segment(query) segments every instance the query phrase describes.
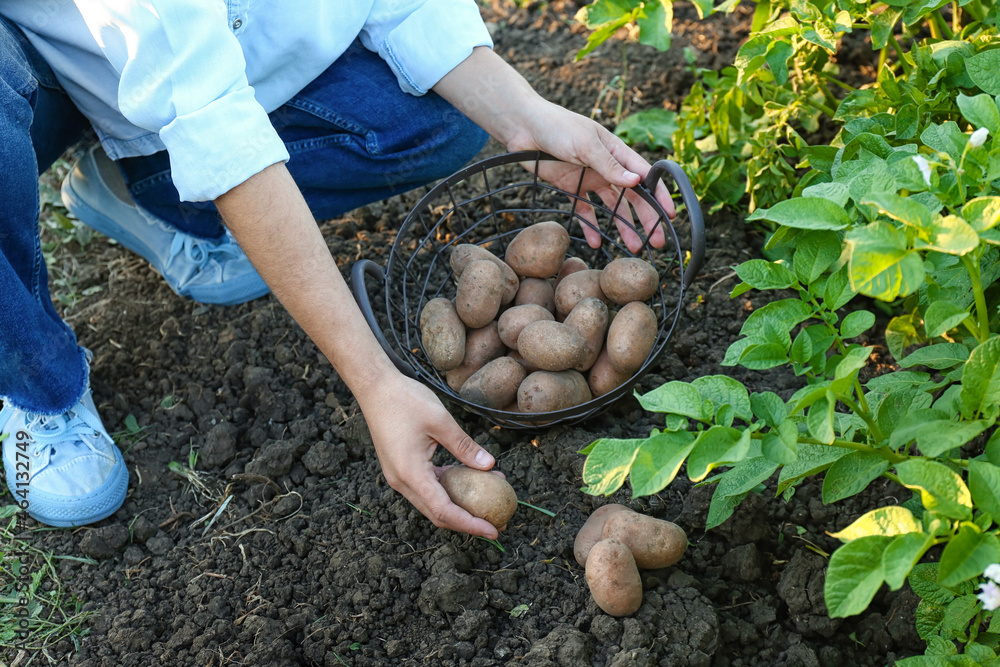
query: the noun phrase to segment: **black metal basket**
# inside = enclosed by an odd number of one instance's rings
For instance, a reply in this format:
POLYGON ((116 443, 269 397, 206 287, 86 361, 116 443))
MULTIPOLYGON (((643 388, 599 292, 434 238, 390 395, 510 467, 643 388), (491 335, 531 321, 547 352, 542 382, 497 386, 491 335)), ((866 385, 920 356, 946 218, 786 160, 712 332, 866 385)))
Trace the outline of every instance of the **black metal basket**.
MULTIPOLYGON (((705 234, 701 209, 687 176, 676 163, 665 160, 655 163, 644 182, 632 189, 657 212, 665 230, 666 244, 654 249, 643 231, 580 191, 584 175, 582 167, 577 194, 566 192, 537 179, 538 164, 555 158, 535 150, 492 157, 472 165, 445 179, 424 196, 403 222, 393 244, 385 270, 371 260, 360 260, 352 269, 353 290, 363 314, 385 352, 401 372, 430 386, 445 398, 502 426, 525 430, 579 422, 598 414, 631 390, 662 353, 677 322, 683 297, 703 262, 705 250, 705 234), (456 284, 449 263, 450 251, 458 244, 475 242, 503 258, 508 242, 522 229, 542 220, 557 220, 571 232, 570 254, 586 261, 590 267, 601 267, 617 257, 638 256, 650 262, 660 273, 660 289, 649 302, 660 324, 654 347, 640 369, 623 385, 584 404, 558 411, 527 414, 485 408, 462 399, 447 383, 442 373, 429 364, 422 346, 418 316, 426 302, 435 297, 455 298, 456 284), (592 227, 579 213, 581 201, 594 207, 602 242, 601 249, 590 248, 581 234, 580 224, 592 227), (672 195, 679 193, 678 216, 671 222, 652 194, 664 174, 671 176, 665 183, 672 195), (388 337, 382 331, 368 295, 366 277, 381 284, 389 328, 388 337), (631 253, 617 237, 616 218, 634 229, 644 243, 638 253, 631 253), (691 250, 687 261, 675 227, 686 220, 689 224, 691 250), (529 173, 520 165, 535 165, 529 173)), ((613 211, 619 211, 624 195, 623 191, 613 211)))

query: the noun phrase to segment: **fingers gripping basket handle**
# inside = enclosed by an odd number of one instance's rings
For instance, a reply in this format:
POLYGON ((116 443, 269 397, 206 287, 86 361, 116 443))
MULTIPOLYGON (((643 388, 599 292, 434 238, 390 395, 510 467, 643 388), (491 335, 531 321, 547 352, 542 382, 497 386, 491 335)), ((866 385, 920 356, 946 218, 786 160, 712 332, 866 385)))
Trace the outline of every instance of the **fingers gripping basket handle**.
POLYGON ((660 160, 653 165, 642 184, 645 189, 655 196, 656 185, 665 171, 671 176, 680 191, 682 200, 687 210, 691 229, 691 257, 684 272, 684 289, 689 288, 703 264, 705 255, 706 241, 703 216, 699 202, 688 177, 681 167, 675 162, 668 160, 660 160))
POLYGON ((374 278, 383 289, 387 289, 385 274, 382 268, 376 263, 370 260, 362 259, 354 264, 351 272, 352 286, 355 298, 362 313, 377 341, 396 368, 405 375, 414 379, 418 379, 417 375, 411 366, 401 359, 392 348, 382 332, 373 310, 367 289, 366 280, 368 276, 374 278))

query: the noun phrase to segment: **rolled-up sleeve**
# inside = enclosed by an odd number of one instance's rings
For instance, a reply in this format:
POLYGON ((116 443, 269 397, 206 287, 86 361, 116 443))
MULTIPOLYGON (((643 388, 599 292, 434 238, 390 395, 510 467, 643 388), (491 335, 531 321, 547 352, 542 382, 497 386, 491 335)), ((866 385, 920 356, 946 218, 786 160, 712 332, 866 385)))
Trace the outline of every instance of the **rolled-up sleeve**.
POLYGON ((416 95, 423 95, 450 71, 468 57, 476 46, 492 47, 493 43, 474 0, 375 0, 371 13, 361 34, 362 43, 370 50, 378 53, 390 66, 404 91, 416 95))
POLYGON ((77 5, 106 56, 121 75, 118 97, 120 112, 135 125, 158 134, 169 154, 174 183, 183 201, 212 201, 270 165, 287 160, 289 155, 248 83, 242 49, 227 25, 225 3, 196 0, 145 0, 141 2, 80 1, 77 5))

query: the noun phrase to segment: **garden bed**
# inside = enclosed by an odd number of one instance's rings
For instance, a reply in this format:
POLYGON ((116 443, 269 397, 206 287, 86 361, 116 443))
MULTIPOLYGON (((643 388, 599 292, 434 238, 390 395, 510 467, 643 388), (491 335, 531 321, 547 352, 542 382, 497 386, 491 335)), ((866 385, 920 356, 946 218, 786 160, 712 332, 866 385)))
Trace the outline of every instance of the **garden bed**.
MULTIPOLYGON (((900 488, 882 479, 862 494, 830 507, 821 504, 817 479, 802 484, 789 502, 774 498, 774 480, 760 496, 752 494, 719 530, 703 531, 711 491, 680 478, 660 494, 632 501, 624 490, 612 499, 685 527, 693 544, 677 566, 644 575, 645 602, 633 618, 611 619, 594 605, 572 551, 574 535, 592 509, 607 501, 580 493, 583 457, 576 452, 599 437, 643 437, 662 423, 629 399, 584 425, 530 435, 502 430, 468 414, 455 415, 470 434, 493 453, 522 500, 556 513, 554 519, 521 505, 501 539, 504 552, 484 541, 436 529, 384 482, 357 404, 329 365, 272 296, 235 308, 207 307, 176 298, 142 260, 101 239, 91 244, 76 273, 76 289, 104 286, 63 311, 85 345, 94 351, 93 389, 105 423, 117 435, 130 471, 130 493, 121 510, 95 528, 33 534, 33 545, 63 555, 87 555, 98 564, 62 559, 57 572, 90 612, 78 649, 68 639, 48 651, 78 665, 557 665, 784 666, 885 665, 923 650, 912 621, 917 599, 907 587, 895 593, 880 592, 867 613, 848 619, 829 620, 822 596, 826 557, 839 543, 825 533, 842 529, 866 509, 899 501, 900 488), (191 447, 198 448, 196 485, 168 468, 172 461, 187 466, 191 447), (206 517, 231 495, 227 507, 206 531, 206 517)), ((586 38, 571 20, 575 5, 563 2, 520 9, 505 5, 483 10, 495 29, 497 49, 546 96, 586 115, 614 116, 621 88, 624 111, 658 106, 663 99, 679 104, 693 80, 681 48, 694 47, 699 68, 728 65, 749 25, 748 10, 699 22, 690 5, 677 6, 674 47, 667 55, 610 41, 578 65, 571 58, 586 38)), ((719 373, 729 373, 755 390, 790 395, 800 384, 788 369, 757 373, 719 366, 747 314, 764 303, 754 293, 730 300, 733 265, 758 255, 763 235, 726 212, 709 216, 707 264, 691 289, 667 353, 637 389, 719 373)), ((384 264, 398 224, 419 198, 417 191, 321 224, 332 253, 344 272, 361 257, 384 264)), ((501 151, 492 141, 484 154, 501 151)))

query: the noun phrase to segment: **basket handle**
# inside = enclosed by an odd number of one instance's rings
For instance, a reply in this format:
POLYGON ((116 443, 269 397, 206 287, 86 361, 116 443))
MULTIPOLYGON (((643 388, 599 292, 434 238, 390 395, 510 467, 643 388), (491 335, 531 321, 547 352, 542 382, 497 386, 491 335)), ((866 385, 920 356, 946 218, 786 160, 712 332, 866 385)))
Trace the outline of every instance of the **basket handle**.
POLYGON ((649 193, 655 197, 655 189, 664 172, 668 173, 672 178, 680 191, 682 200, 688 212, 691 229, 691 257, 684 272, 684 288, 688 289, 704 263, 706 247, 706 240, 703 215, 700 204, 689 179, 685 172, 676 162, 669 160, 660 160, 653 164, 642 185, 649 193))
POLYGON ((416 373, 411 366, 400 358, 392 348, 381 330, 374 313, 367 289, 366 278, 370 276, 385 288, 385 274, 381 266, 373 261, 366 259, 362 259, 354 264, 351 271, 351 279, 354 296, 366 321, 377 341, 396 368, 405 375, 413 379, 419 379, 416 373))

